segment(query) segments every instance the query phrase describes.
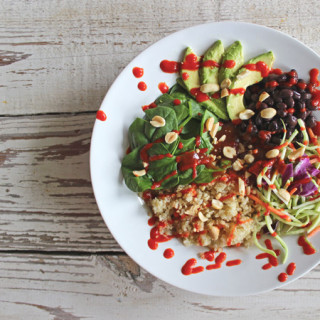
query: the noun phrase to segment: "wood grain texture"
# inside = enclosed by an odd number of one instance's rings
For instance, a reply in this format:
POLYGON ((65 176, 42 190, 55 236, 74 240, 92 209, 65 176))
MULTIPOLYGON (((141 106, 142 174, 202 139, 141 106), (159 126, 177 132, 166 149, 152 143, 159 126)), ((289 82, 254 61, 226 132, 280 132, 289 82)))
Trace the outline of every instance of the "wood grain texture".
POLYGON ((281 319, 285 317, 294 320, 300 320, 315 319, 319 313, 320 279, 320 266, 303 278, 282 288, 269 293, 255 296, 231 298, 202 296, 175 288, 155 278, 142 269, 126 256, 115 256, 97 255, 77 257, 73 256, 45 255, 38 254, 32 255, 16 255, 0 254, 0 268, 1 272, 0 293, 0 313, 2 319, 21 319, 22 313, 24 320, 52 319, 57 320, 102 319, 120 319, 124 320, 145 319, 161 320, 168 319, 195 319, 200 318, 204 320, 219 319, 281 319))
POLYGON ((0 250, 16 250, 91 251, 107 251, 120 250, 105 226, 96 205, 91 186, 89 171, 89 150, 91 133, 96 114, 85 114, 83 115, 72 115, 0 118, 0 213, 0 250))
POLYGON ((25 0, 1 0, 0 8, 0 114, 28 114, 48 112, 78 112, 98 109, 103 97, 119 72, 139 53, 158 40, 171 33, 197 24, 215 21, 232 20, 252 22, 265 25, 285 32, 299 39, 320 53, 319 31, 320 3, 316 0, 303 1, 289 0, 285 2, 277 0, 266 1, 249 1, 223 0, 194 2, 182 0, 174 1, 166 0, 159 2, 154 0, 148 1, 138 0, 133 3, 126 0, 72 0, 68 1, 56 0, 31 1, 25 0))

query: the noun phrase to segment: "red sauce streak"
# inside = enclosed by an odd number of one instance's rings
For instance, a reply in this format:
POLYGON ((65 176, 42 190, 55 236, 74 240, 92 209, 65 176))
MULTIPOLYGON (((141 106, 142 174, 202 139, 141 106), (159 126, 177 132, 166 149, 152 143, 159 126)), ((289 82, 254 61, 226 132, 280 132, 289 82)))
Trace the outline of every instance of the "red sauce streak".
POLYGON ((218 269, 221 268, 221 264, 209 264, 211 265, 207 265, 206 268, 208 270, 218 269))
POLYGON ((144 69, 142 68, 136 67, 135 66, 132 70, 133 75, 137 78, 141 78, 144 74, 144 69))
POLYGON ((204 272, 204 267, 200 266, 199 267, 195 267, 197 260, 193 258, 191 259, 189 259, 184 265, 181 270, 183 275, 189 275, 202 272, 203 270, 204 272))
POLYGON ((222 66, 225 68, 234 68, 236 64, 235 60, 225 60, 222 66))
POLYGON ((183 72, 185 73, 182 73, 182 78, 183 80, 187 80, 190 76, 187 72, 183 72))
POLYGON ((149 239, 148 241, 148 245, 151 250, 156 250, 158 247, 158 243, 153 239, 149 239))
POLYGON ((174 99, 173 102, 174 105, 180 105, 181 104, 181 100, 177 99, 174 99))
POLYGON ((272 266, 272 264, 270 263, 268 263, 262 266, 263 271, 264 270, 267 270, 271 268, 272 266))
POLYGON ((316 124, 317 125, 313 128, 312 129, 314 133, 316 136, 320 136, 320 121, 317 121, 316 124))
POLYGON ((144 111, 150 109, 156 108, 157 106, 154 102, 148 105, 142 106, 142 110, 144 111))
POLYGON ((267 77, 270 71, 269 67, 262 61, 258 61, 257 63, 253 64, 248 64, 244 66, 247 69, 251 71, 258 71, 260 72, 262 77, 267 77))
POLYGON ((280 75, 284 72, 280 69, 278 68, 274 69, 271 69, 270 74, 273 74, 280 75))
POLYGON ((165 154, 155 155, 149 157, 149 161, 155 161, 160 160, 166 158, 171 158, 174 156, 170 153, 165 154))
POLYGON ((186 152, 181 155, 176 157, 176 162, 177 160, 179 170, 181 171, 185 171, 189 169, 192 169, 193 171, 193 177, 194 179, 197 175, 197 173, 196 168, 199 163, 199 155, 194 151, 189 151, 191 152, 186 152))
POLYGON ((232 120, 232 122, 234 125, 238 125, 242 123, 242 120, 240 119, 236 119, 232 120))
POLYGON ((287 280, 288 276, 286 273, 280 273, 278 277, 278 280, 281 282, 285 282, 287 280))
POLYGON ((145 82, 142 81, 138 83, 138 89, 142 91, 145 91, 147 88, 147 86, 145 82))
POLYGON ((107 117, 104 111, 100 110, 98 110, 96 115, 96 119, 97 119, 101 121, 106 121, 107 117))
POLYGON ((178 145, 178 149, 182 149, 184 146, 182 142, 181 141, 178 145))
POLYGON ((243 88, 234 88, 236 89, 231 89, 229 90, 229 94, 237 95, 238 94, 243 95, 245 93, 245 89, 243 88))
POLYGON ((148 221, 148 225, 150 226, 154 226, 157 220, 155 217, 151 217, 148 221))
POLYGON ((177 170, 174 170, 174 171, 170 173, 163 178, 159 181, 158 182, 154 182, 151 187, 152 190, 160 187, 162 183, 166 180, 167 180, 177 174, 177 170))
POLYGON ((268 81, 265 85, 266 88, 274 87, 279 86, 279 83, 277 81, 273 80, 272 81, 268 81))
POLYGON ((226 266, 230 267, 233 266, 240 265, 242 262, 242 260, 238 259, 234 260, 231 260, 226 262, 226 266))
POLYGON ((197 147, 199 147, 201 143, 201 137, 200 136, 196 136, 195 145, 197 147))
POLYGON ((215 62, 217 61, 211 60, 206 60, 208 61, 203 61, 201 64, 202 67, 208 67, 212 68, 216 67, 218 68, 220 67, 219 63, 215 62))
POLYGON ((204 259, 206 259, 206 260, 211 262, 214 261, 215 256, 215 252, 210 250, 211 251, 208 251, 204 252, 203 257, 204 255, 204 259))
POLYGON ((309 255, 311 255, 315 253, 316 251, 306 239, 305 236, 300 236, 298 239, 298 245, 301 246, 302 246, 304 254, 309 255))
MULTIPOLYGON (((267 264, 262 267, 262 269, 266 270, 270 268, 269 265, 270 264, 272 266, 278 266, 278 259, 270 254, 268 253, 261 253, 256 256, 256 259, 263 259, 267 258, 269 260, 269 264, 267 264), (268 265, 268 267, 266 266, 268 265)), ((266 244, 267 249, 272 250, 277 254, 276 250, 274 250, 270 239, 266 239, 265 242, 265 246, 266 244)), ((279 253, 280 255, 280 252, 279 253)))
POLYGON ((163 94, 168 92, 169 88, 167 84, 164 82, 162 82, 158 84, 158 87, 159 89, 163 94))
POLYGON ((145 201, 147 201, 153 199, 153 196, 151 192, 149 191, 151 190, 148 190, 144 191, 142 196, 145 201))
POLYGON ((219 99, 220 98, 220 94, 221 93, 217 92, 213 94, 212 97, 214 99, 219 99))
POLYGON ((140 157, 142 161, 148 163, 149 161, 149 156, 147 151, 153 146, 153 143, 148 143, 150 144, 147 144, 141 149, 140 153, 140 157))
POLYGON ((199 64, 198 58, 195 54, 191 53, 185 57, 185 61, 181 63, 181 69, 195 71, 199 69, 200 62, 199 64))
POLYGON ((174 250, 170 248, 169 248, 165 250, 163 254, 163 256, 167 259, 169 259, 173 257, 174 255, 174 250))
POLYGON ((160 66, 161 70, 166 73, 175 73, 179 72, 180 68, 180 63, 175 61, 163 60, 162 62, 161 60, 160 66))
POLYGON ((293 262, 289 264, 286 270, 288 275, 291 275, 289 276, 293 275, 296 269, 296 264, 293 262))
POLYGON ((225 196, 220 198, 219 201, 223 202, 226 201, 226 200, 231 198, 235 196, 235 194, 233 193, 231 193, 225 196))
POLYGON ((221 264, 220 265, 226 260, 227 256, 225 252, 221 252, 215 260, 216 265, 217 264, 221 264))
POLYGON ((190 91, 191 94, 196 97, 197 102, 201 103, 202 102, 209 100, 211 98, 205 93, 201 92, 199 88, 192 88, 190 91))
POLYGON ((309 73, 310 77, 310 83, 316 87, 320 86, 320 83, 318 79, 319 74, 319 70, 315 68, 311 69, 309 73))

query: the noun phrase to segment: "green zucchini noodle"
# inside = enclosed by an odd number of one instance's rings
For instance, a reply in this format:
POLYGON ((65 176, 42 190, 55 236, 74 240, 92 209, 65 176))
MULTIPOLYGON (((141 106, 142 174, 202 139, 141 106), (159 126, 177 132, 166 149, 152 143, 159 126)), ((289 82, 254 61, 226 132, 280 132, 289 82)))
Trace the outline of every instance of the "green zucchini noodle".
MULTIPOLYGON (((271 177, 267 176, 267 171, 271 168, 265 166, 257 177, 257 188, 256 193, 258 198, 265 203, 266 209, 269 205, 273 210, 258 215, 260 229, 253 233, 253 239, 256 246, 262 251, 275 256, 275 252, 262 246, 257 238, 257 234, 262 228, 266 228, 271 235, 275 238, 283 249, 282 258, 283 263, 287 260, 289 251, 288 247, 282 237, 292 235, 307 235, 320 226, 320 195, 318 199, 316 196, 320 191, 320 186, 315 177, 307 173, 309 178, 308 183, 312 182, 317 189, 316 193, 308 197, 295 194, 296 191, 291 187, 290 199, 285 199, 280 195, 284 192, 289 195, 287 190, 294 181, 294 177, 290 177, 283 186, 283 176, 275 169, 271 177)), ((319 145, 308 135, 304 121, 298 118, 298 123, 303 136, 304 144, 297 142, 297 145, 304 149, 304 155, 309 158, 320 157, 319 150, 319 145)), ((294 166, 298 164, 299 159, 290 160, 290 154, 296 151, 291 143, 300 131, 295 130, 289 139, 285 139, 285 132, 279 148, 279 156, 280 160, 287 164, 294 161, 294 166)), ((312 164, 316 169, 320 169, 320 163, 318 162, 312 164)), ((284 133, 286 130, 285 125, 283 121, 284 133)))

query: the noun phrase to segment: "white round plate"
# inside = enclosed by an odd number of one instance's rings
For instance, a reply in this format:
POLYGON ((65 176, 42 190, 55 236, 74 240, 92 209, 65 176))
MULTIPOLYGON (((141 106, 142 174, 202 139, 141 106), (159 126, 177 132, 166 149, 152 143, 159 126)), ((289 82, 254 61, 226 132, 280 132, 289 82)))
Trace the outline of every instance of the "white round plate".
POLYGON ((158 250, 152 251, 147 244, 150 232, 147 213, 138 197, 125 186, 120 169, 122 159, 128 146, 127 134, 129 126, 136 117, 143 117, 141 106, 151 103, 161 94, 158 88, 159 82, 165 82, 170 86, 174 85, 177 75, 163 73, 158 66, 163 59, 180 61, 186 47, 190 46, 201 56, 214 41, 220 39, 226 47, 236 40, 240 40, 243 44, 245 60, 272 49, 276 58, 274 67, 288 71, 293 68, 297 70, 299 77, 308 80, 309 69, 320 66, 320 57, 313 51, 298 41, 280 32, 262 26, 238 22, 220 22, 195 26, 175 33, 157 42, 136 57, 120 74, 109 90, 101 106, 107 117, 106 121, 96 120, 92 136, 90 160, 91 175, 94 192, 101 214, 111 233, 126 253, 142 267, 155 276, 175 286, 197 293, 220 296, 237 296, 254 294, 271 290, 289 283, 301 276, 317 265, 320 259, 320 234, 312 236, 312 242, 318 253, 309 256, 303 254, 302 248, 298 246, 296 237, 285 238, 290 250, 287 264, 263 271, 261 267, 267 261, 254 259, 261 252, 254 247, 225 249, 227 260, 239 259, 243 261, 241 265, 232 267, 223 266, 223 268, 186 276, 181 273, 181 268, 188 259, 196 257, 199 265, 206 266, 210 262, 197 258, 197 253, 205 251, 205 248, 193 247, 185 247, 176 239, 160 244, 158 250), (295 262, 297 266, 296 272, 284 283, 278 282, 278 275, 285 270, 289 262, 295 262), (140 79, 136 79, 131 72, 135 66, 144 68, 144 76, 140 79), (171 247, 176 255, 171 259, 165 259, 163 255, 164 249, 171 247), (138 81, 145 81, 148 87, 146 91, 137 90, 138 81))

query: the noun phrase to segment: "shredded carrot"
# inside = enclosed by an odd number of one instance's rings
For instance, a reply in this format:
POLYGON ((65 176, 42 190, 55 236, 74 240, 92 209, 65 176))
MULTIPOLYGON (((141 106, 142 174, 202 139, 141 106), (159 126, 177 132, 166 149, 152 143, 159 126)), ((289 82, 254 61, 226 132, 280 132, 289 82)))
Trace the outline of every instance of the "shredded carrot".
POLYGON ((285 147, 288 146, 288 142, 286 142, 281 145, 275 147, 274 149, 280 149, 285 147))
POLYGON ((290 143, 289 144, 290 148, 294 150, 295 152, 296 149, 292 142, 290 143))
POLYGON ((277 215, 281 218, 289 222, 291 221, 291 218, 284 214, 283 213, 282 211, 275 208, 264 202, 257 197, 251 194, 247 196, 257 203, 261 205, 267 209, 268 210, 277 215))
POLYGON ((320 226, 317 227, 308 234, 308 237, 310 237, 317 233, 319 230, 320 232, 320 226))
POLYGON ((291 196, 292 195, 297 191, 297 188, 294 188, 289 192, 291 196))

